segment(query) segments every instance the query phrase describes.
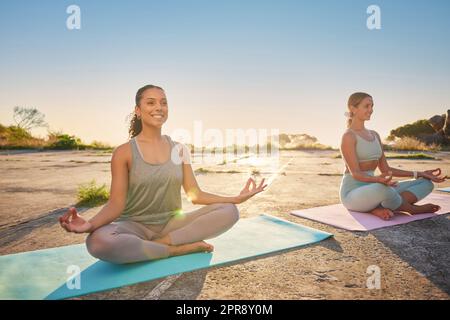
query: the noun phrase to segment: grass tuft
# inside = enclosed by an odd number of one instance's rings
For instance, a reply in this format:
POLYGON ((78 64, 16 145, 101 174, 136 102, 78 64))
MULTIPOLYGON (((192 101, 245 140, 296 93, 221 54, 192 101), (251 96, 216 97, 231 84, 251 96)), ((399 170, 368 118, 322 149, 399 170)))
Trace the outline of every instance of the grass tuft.
POLYGON ((89 183, 83 184, 78 187, 77 195, 78 201, 77 206, 82 206, 93 207, 101 205, 107 202, 109 198, 109 192, 104 184, 100 186, 97 185, 95 179, 92 179, 89 183))

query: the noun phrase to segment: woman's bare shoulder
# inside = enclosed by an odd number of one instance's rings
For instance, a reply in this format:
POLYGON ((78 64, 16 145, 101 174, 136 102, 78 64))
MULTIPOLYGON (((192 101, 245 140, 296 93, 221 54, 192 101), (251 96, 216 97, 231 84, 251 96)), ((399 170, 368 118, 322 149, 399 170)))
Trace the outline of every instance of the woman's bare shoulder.
POLYGON ((349 129, 348 129, 343 133, 342 138, 342 142, 352 142, 356 141, 356 138, 354 132, 353 132, 349 129))
POLYGON ((129 163, 131 163, 132 156, 132 152, 131 141, 128 141, 116 147, 113 151, 112 157, 116 159, 121 162, 123 161, 129 163))

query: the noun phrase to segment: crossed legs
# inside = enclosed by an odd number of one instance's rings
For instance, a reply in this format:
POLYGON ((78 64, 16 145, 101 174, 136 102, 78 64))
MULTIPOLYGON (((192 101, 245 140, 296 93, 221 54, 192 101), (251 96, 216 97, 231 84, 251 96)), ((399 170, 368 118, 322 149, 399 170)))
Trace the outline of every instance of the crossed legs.
POLYGON ((396 187, 391 187, 378 183, 372 183, 359 187, 348 192, 343 199, 343 203, 348 209, 363 212, 369 212, 383 219, 388 219, 393 216, 393 211, 403 211, 412 214, 416 214, 430 212, 436 212, 440 207, 432 204, 419 205, 415 205, 416 202, 424 198, 431 193, 434 187, 433 183, 429 180, 421 178, 420 179, 403 181, 399 182, 396 187))
POLYGON ((89 234, 86 240, 87 248, 91 255, 99 259, 115 263, 129 263, 164 258, 171 256, 202 251, 212 251, 213 247, 202 240, 218 236, 232 227, 239 220, 239 212, 235 204, 223 203, 208 205, 188 213, 175 216, 165 225, 152 225, 148 226, 132 221, 118 221, 101 227, 89 234))

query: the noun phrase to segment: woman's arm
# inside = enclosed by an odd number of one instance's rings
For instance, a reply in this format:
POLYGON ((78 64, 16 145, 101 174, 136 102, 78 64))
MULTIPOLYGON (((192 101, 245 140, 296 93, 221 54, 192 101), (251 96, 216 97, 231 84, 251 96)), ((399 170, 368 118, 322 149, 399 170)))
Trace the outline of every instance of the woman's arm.
POLYGON ((126 145, 122 145, 113 152, 111 163, 111 171, 112 175, 110 197, 107 203, 94 217, 87 221, 82 217, 78 215, 75 208, 71 208, 62 216, 59 219, 61 226, 68 232, 82 233, 86 232, 90 233, 102 226, 110 223, 119 217, 125 207, 126 201, 126 196, 128 188, 128 178, 127 155, 126 145))
MULTIPOLYGON (((388 163, 385 156, 384 152, 383 150, 382 156, 379 161, 378 166, 381 172, 386 174, 389 173, 394 177, 414 177, 414 171, 403 170, 391 167, 388 163)), ((446 180, 448 176, 440 177, 441 173, 441 168, 431 170, 423 171, 417 171, 417 177, 422 177, 433 181, 434 182, 442 182, 446 180)), ((372 131, 376 136, 382 146, 380 137, 378 133, 374 131, 372 131)))
MULTIPOLYGON (((411 171, 403 170, 392 167, 388 164, 384 151, 382 149, 382 156, 379 161, 378 166, 379 170, 383 173, 387 173, 389 172, 391 173, 393 177, 413 177, 415 172, 411 171)), ((378 133, 374 131, 371 131, 374 133, 380 144, 382 146, 381 138, 380 137, 378 133)), ((418 172, 418 176, 419 176, 423 173, 419 172, 418 172)))
POLYGON ((128 189, 128 178, 127 155, 126 148, 130 148, 126 144, 117 148, 113 153, 111 161, 111 172, 112 176, 110 192, 110 198, 104 207, 92 218, 88 221, 92 225, 90 232, 104 225, 111 223, 120 216, 126 205, 126 197, 128 189))
POLYGON ((206 192, 201 189, 196 179, 190 162, 189 151, 187 148, 183 148, 179 155, 184 159, 182 164, 183 168, 183 188, 189 199, 193 204, 202 204, 206 205, 216 203, 232 203, 237 204, 242 203, 254 195, 264 190, 267 185, 263 185, 264 181, 264 178, 256 188, 255 180, 249 178, 246 185, 239 195, 235 196, 223 196, 206 192), (184 152, 185 157, 182 156, 184 152))
MULTIPOLYGON (((413 177, 414 175, 413 171, 408 171, 395 168, 388 165, 384 152, 381 158, 380 158, 378 167, 382 173, 386 173, 391 172, 392 176, 395 177, 413 177)), ((418 171, 418 177, 420 173, 418 171)))
POLYGON ((241 191, 239 195, 235 196, 222 196, 206 192, 201 190, 197 182, 191 166, 190 164, 183 164, 183 187, 190 201, 194 204, 204 204, 206 205, 216 203, 231 203, 238 204, 243 202, 247 200, 256 194, 263 191, 267 186, 267 184, 264 184, 265 178, 262 179, 258 186, 256 186, 256 182, 251 178, 248 179, 245 186, 241 191))
POLYGON ((193 204, 201 204, 226 203, 238 203, 236 197, 232 196, 222 196, 210 193, 204 191, 200 188, 193 172, 191 164, 187 163, 183 163, 183 188, 189 199, 193 204))

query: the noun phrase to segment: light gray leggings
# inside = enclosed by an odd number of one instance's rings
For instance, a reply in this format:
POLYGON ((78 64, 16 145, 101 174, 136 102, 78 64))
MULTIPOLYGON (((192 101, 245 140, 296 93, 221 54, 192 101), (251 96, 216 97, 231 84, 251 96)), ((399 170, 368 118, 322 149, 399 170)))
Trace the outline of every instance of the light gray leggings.
MULTIPOLYGON (((434 187, 433 183, 427 179, 421 178, 414 180, 406 180, 398 182, 397 186, 392 187, 379 183, 370 183, 358 181, 351 176, 351 174, 345 174, 341 183, 340 196, 342 204, 348 209, 351 210, 363 212, 369 212, 380 206, 386 208, 393 210, 397 209, 402 205, 403 201, 401 193, 407 191, 415 195, 418 201, 424 198, 431 193, 434 187)), ((373 171, 367 173, 372 176, 374 175, 373 171)))
POLYGON ((173 245, 177 245, 191 243, 216 237, 231 228, 239 220, 239 212, 235 204, 227 203, 217 203, 215 204, 207 205, 186 214, 173 217, 164 225, 146 225, 132 221, 117 221, 101 227, 92 232, 86 239, 86 245, 88 250, 91 255, 99 259, 118 264, 144 261, 169 257, 169 250, 168 246, 150 240, 160 238, 168 234, 173 245))

